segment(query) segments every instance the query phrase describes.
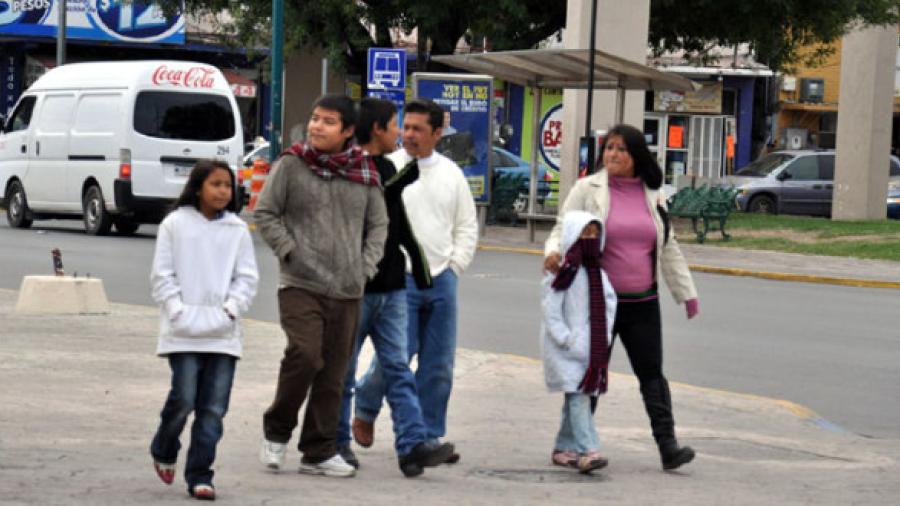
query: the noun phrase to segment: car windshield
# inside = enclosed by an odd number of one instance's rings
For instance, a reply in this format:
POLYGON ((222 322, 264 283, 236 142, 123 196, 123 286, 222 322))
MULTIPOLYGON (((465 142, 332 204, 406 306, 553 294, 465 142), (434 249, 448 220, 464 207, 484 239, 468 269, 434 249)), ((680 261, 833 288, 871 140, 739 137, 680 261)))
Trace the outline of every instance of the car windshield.
POLYGON ((793 158, 793 155, 781 154, 770 154, 757 160, 735 172, 735 176, 763 177, 769 174, 784 163, 784 162, 793 158))

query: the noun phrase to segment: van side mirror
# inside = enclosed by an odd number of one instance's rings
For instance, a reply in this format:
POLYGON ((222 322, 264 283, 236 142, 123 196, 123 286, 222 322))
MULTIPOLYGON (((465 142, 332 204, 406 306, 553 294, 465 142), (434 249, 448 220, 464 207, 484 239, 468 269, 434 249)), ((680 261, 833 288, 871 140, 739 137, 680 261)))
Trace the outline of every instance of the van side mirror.
POLYGON ((778 174, 779 175, 775 178, 780 181, 784 181, 793 177, 792 176, 787 170, 785 170, 778 174))

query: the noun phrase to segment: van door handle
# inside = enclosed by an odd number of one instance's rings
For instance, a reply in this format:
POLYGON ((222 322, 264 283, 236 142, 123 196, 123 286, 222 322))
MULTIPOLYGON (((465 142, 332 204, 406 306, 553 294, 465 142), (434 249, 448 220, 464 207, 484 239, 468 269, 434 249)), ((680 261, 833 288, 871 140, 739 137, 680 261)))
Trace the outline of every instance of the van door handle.
POLYGON ((39 156, 40 154, 40 145, 39 141, 36 141, 36 156, 39 156))
POLYGON ((27 152, 27 144, 22 144, 20 150, 22 154, 23 152, 23 154, 27 152))

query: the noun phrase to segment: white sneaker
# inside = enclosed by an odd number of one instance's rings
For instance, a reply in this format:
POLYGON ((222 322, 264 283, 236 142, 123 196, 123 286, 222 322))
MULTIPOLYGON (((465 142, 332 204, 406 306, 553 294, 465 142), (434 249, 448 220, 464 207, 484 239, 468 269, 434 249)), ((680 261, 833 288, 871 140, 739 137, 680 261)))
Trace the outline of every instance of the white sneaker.
POLYGON ((356 469, 345 461, 339 454, 335 454, 334 456, 324 461, 314 464, 301 461, 299 472, 304 474, 321 475, 333 477, 354 477, 356 469))
POLYGON ((268 468, 275 471, 280 470, 284 465, 284 461, 287 449, 287 444, 272 442, 264 439, 260 451, 260 461, 268 468))

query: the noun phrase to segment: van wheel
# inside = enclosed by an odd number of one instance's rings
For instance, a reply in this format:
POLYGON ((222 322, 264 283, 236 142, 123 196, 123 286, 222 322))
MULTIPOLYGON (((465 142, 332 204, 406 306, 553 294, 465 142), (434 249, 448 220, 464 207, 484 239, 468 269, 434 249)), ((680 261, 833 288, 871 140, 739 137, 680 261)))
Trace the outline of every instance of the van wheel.
POLYGON ((105 206, 100 188, 96 186, 91 186, 86 192, 83 199, 83 220, 87 234, 100 236, 107 235, 110 231, 112 224, 112 218, 105 208, 105 206))
POLYGON ((28 210, 27 200, 24 189, 19 181, 13 181, 10 185, 6 196, 7 202, 7 207, 6 212, 8 224, 14 228, 29 228, 33 222, 29 208, 28 210))
POLYGON ((133 235, 137 231, 141 224, 131 219, 119 217, 114 220, 114 225, 118 234, 126 236, 133 235))
POLYGON ((760 195, 753 198, 748 205, 748 211, 750 212, 770 214, 776 214, 776 203, 771 197, 764 195, 760 195))

